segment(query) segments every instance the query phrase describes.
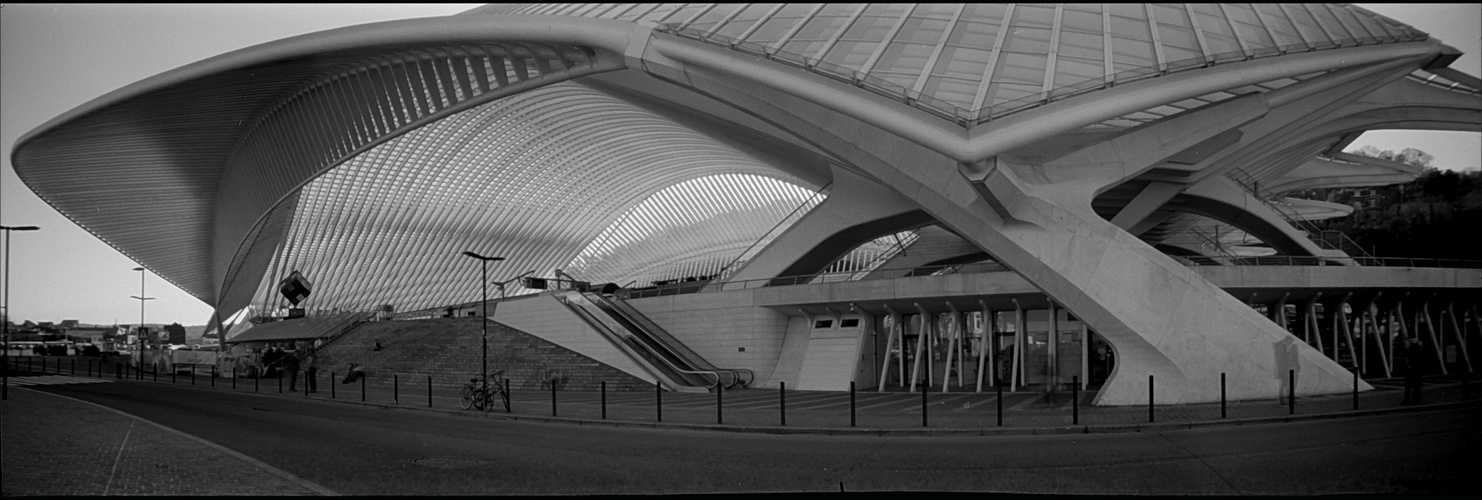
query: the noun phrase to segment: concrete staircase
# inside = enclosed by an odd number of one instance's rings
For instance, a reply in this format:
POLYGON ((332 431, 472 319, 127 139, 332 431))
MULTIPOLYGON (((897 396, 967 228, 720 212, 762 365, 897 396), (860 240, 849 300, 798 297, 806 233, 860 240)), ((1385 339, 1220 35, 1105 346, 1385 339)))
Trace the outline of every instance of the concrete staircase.
MULTIPOLYGON (((406 321, 363 322, 319 351, 319 370, 327 376, 331 371, 341 379, 352 362, 364 366, 368 384, 391 385, 395 373, 404 387, 424 387, 430 374, 436 387, 460 387, 479 373, 481 362, 481 331, 479 318, 464 317, 406 321), (378 339, 382 350, 374 350, 378 339)), ((514 390, 548 390, 554 378, 557 389, 578 390, 597 390, 604 380, 611 391, 652 390, 652 385, 619 370, 519 330, 491 321, 488 326, 488 355, 489 371, 505 370, 499 378, 508 378, 514 390)))

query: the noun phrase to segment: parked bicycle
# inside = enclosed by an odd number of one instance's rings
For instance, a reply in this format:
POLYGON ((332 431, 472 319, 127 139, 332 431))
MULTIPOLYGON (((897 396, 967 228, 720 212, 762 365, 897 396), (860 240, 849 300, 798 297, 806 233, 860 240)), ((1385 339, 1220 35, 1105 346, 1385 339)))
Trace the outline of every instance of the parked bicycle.
MULTIPOLYGON (((501 384, 497 383, 490 385, 487 380, 480 377, 472 377, 460 393, 460 405, 462 409, 476 408, 487 412, 493 410, 496 401, 501 402, 507 409, 509 404, 509 394, 501 384)), ((500 370, 490 374, 490 376, 496 377, 504 372, 500 370)))

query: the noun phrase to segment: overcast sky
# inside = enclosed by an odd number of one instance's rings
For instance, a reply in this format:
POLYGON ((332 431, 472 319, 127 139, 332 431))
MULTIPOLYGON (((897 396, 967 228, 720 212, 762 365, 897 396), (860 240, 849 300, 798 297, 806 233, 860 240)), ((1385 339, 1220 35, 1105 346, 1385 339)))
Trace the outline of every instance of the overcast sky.
MULTIPOLYGON (((103 94, 145 78, 219 54, 286 37, 345 26, 388 20, 449 15, 473 8, 477 4, 187 5, 50 5, 0 4, 0 151, 0 225, 41 225, 42 231, 17 233, 11 247, 10 306, 15 320, 52 321, 78 319, 85 323, 138 323, 140 302, 128 297, 139 293, 139 273, 130 270, 138 265, 64 218, 19 182, 9 161, 15 140, 50 119, 103 94)), ((1482 4, 1359 4, 1369 9, 1409 24, 1467 54, 1451 66, 1473 75, 1482 75, 1482 4)), ((1418 148, 1435 155, 1438 168, 1475 170, 1482 161, 1482 133, 1388 132, 1368 132, 1349 149, 1371 144, 1382 149, 1418 148)), ((146 276, 146 295, 157 298, 146 305, 146 323, 205 324, 211 312, 210 307, 152 275, 146 276)))

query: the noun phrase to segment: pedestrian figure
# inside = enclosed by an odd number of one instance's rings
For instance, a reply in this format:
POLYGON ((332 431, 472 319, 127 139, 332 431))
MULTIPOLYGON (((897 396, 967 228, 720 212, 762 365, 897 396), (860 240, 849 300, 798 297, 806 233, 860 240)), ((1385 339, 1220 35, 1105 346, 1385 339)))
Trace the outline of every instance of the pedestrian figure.
POLYGON ((341 384, 348 384, 356 381, 360 378, 364 376, 363 368, 361 365, 352 362, 341 384))
POLYGON ((296 384, 298 376, 298 371, 300 367, 300 352, 296 351, 293 351, 288 353, 285 360, 287 370, 290 378, 289 387, 290 392, 296 391, 296 384))
POLYGON ((1425 352, 1418 339, 1409 339, 1405 350, 1406 358, 1405 384, 1403 405, 1417 405, 1421 404, 1422 377, 1424 369, 1425 352))
POLYGON ((373 351, 381 351, 383 348, 378 338, 374 342, 373 351))
POLYGON ((317 393, 317 351, 311 348, 306 355, 307 363, 306 393, 317 393))

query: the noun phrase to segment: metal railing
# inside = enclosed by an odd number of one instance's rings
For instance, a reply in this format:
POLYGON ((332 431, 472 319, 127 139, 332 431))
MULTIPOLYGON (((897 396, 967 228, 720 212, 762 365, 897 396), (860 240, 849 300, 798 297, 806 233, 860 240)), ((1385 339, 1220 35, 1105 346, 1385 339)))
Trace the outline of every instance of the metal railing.
MULTIPOLYGON (((939 276, 953 274, 971 274, 1010 271, 1005 265, 992 262, 910 268, 880 269, 862 278, 856 278, 857 272, 846 272, 791 276, 715 283, 707 281, 688 282, 651 288, 619 291, 617 295, 625 299, 630 299, 695 293, 751 289, 768 287, 894 279, 898 273, 905 273, 905 277, 920 276, 939 276)), ((1418 258, 1275 256, 1198 256, 1192 257, 1170 256, 1186 266, 1210 266, 1223 265, 1246 266, 1349 266, 1482 269, 1482 260, 1418 258)))
POLYGON ((770 229, 744 250, 733 260, 715 273, 716 280, 726 280, 742 268, 746 263, 780 235, 784 231, 791 226, 823 201, 823 193, 831 186, 831 182, 821 187, 780 220, 770 229))
POLYGON ((1189 257, 1173 256, 1174 259, 1187 266, 1210 266, 1221 265, 1244 266, 1348 266, 1470 269, 1482 269, 1482 260, 1390 257, 1354 257, 1334 258, 1303 256, 1211 256, 1189 257))
POLYGON ((1280 195, 1269 190, 1262 189, 1258 181, 1250 174, 1239 168, 1235 168, 1226 173, 1226 177, 1242 187, 1295 228, 1306 235, 1308 239, 1321 248, 1341 251, 1351 256, 1362 258, 1375 258, 1370 253, 1342 232, 1322 229, 1312 222, 1301 217, 1295 209, 1286 204, 1275 201, 1280 195))

